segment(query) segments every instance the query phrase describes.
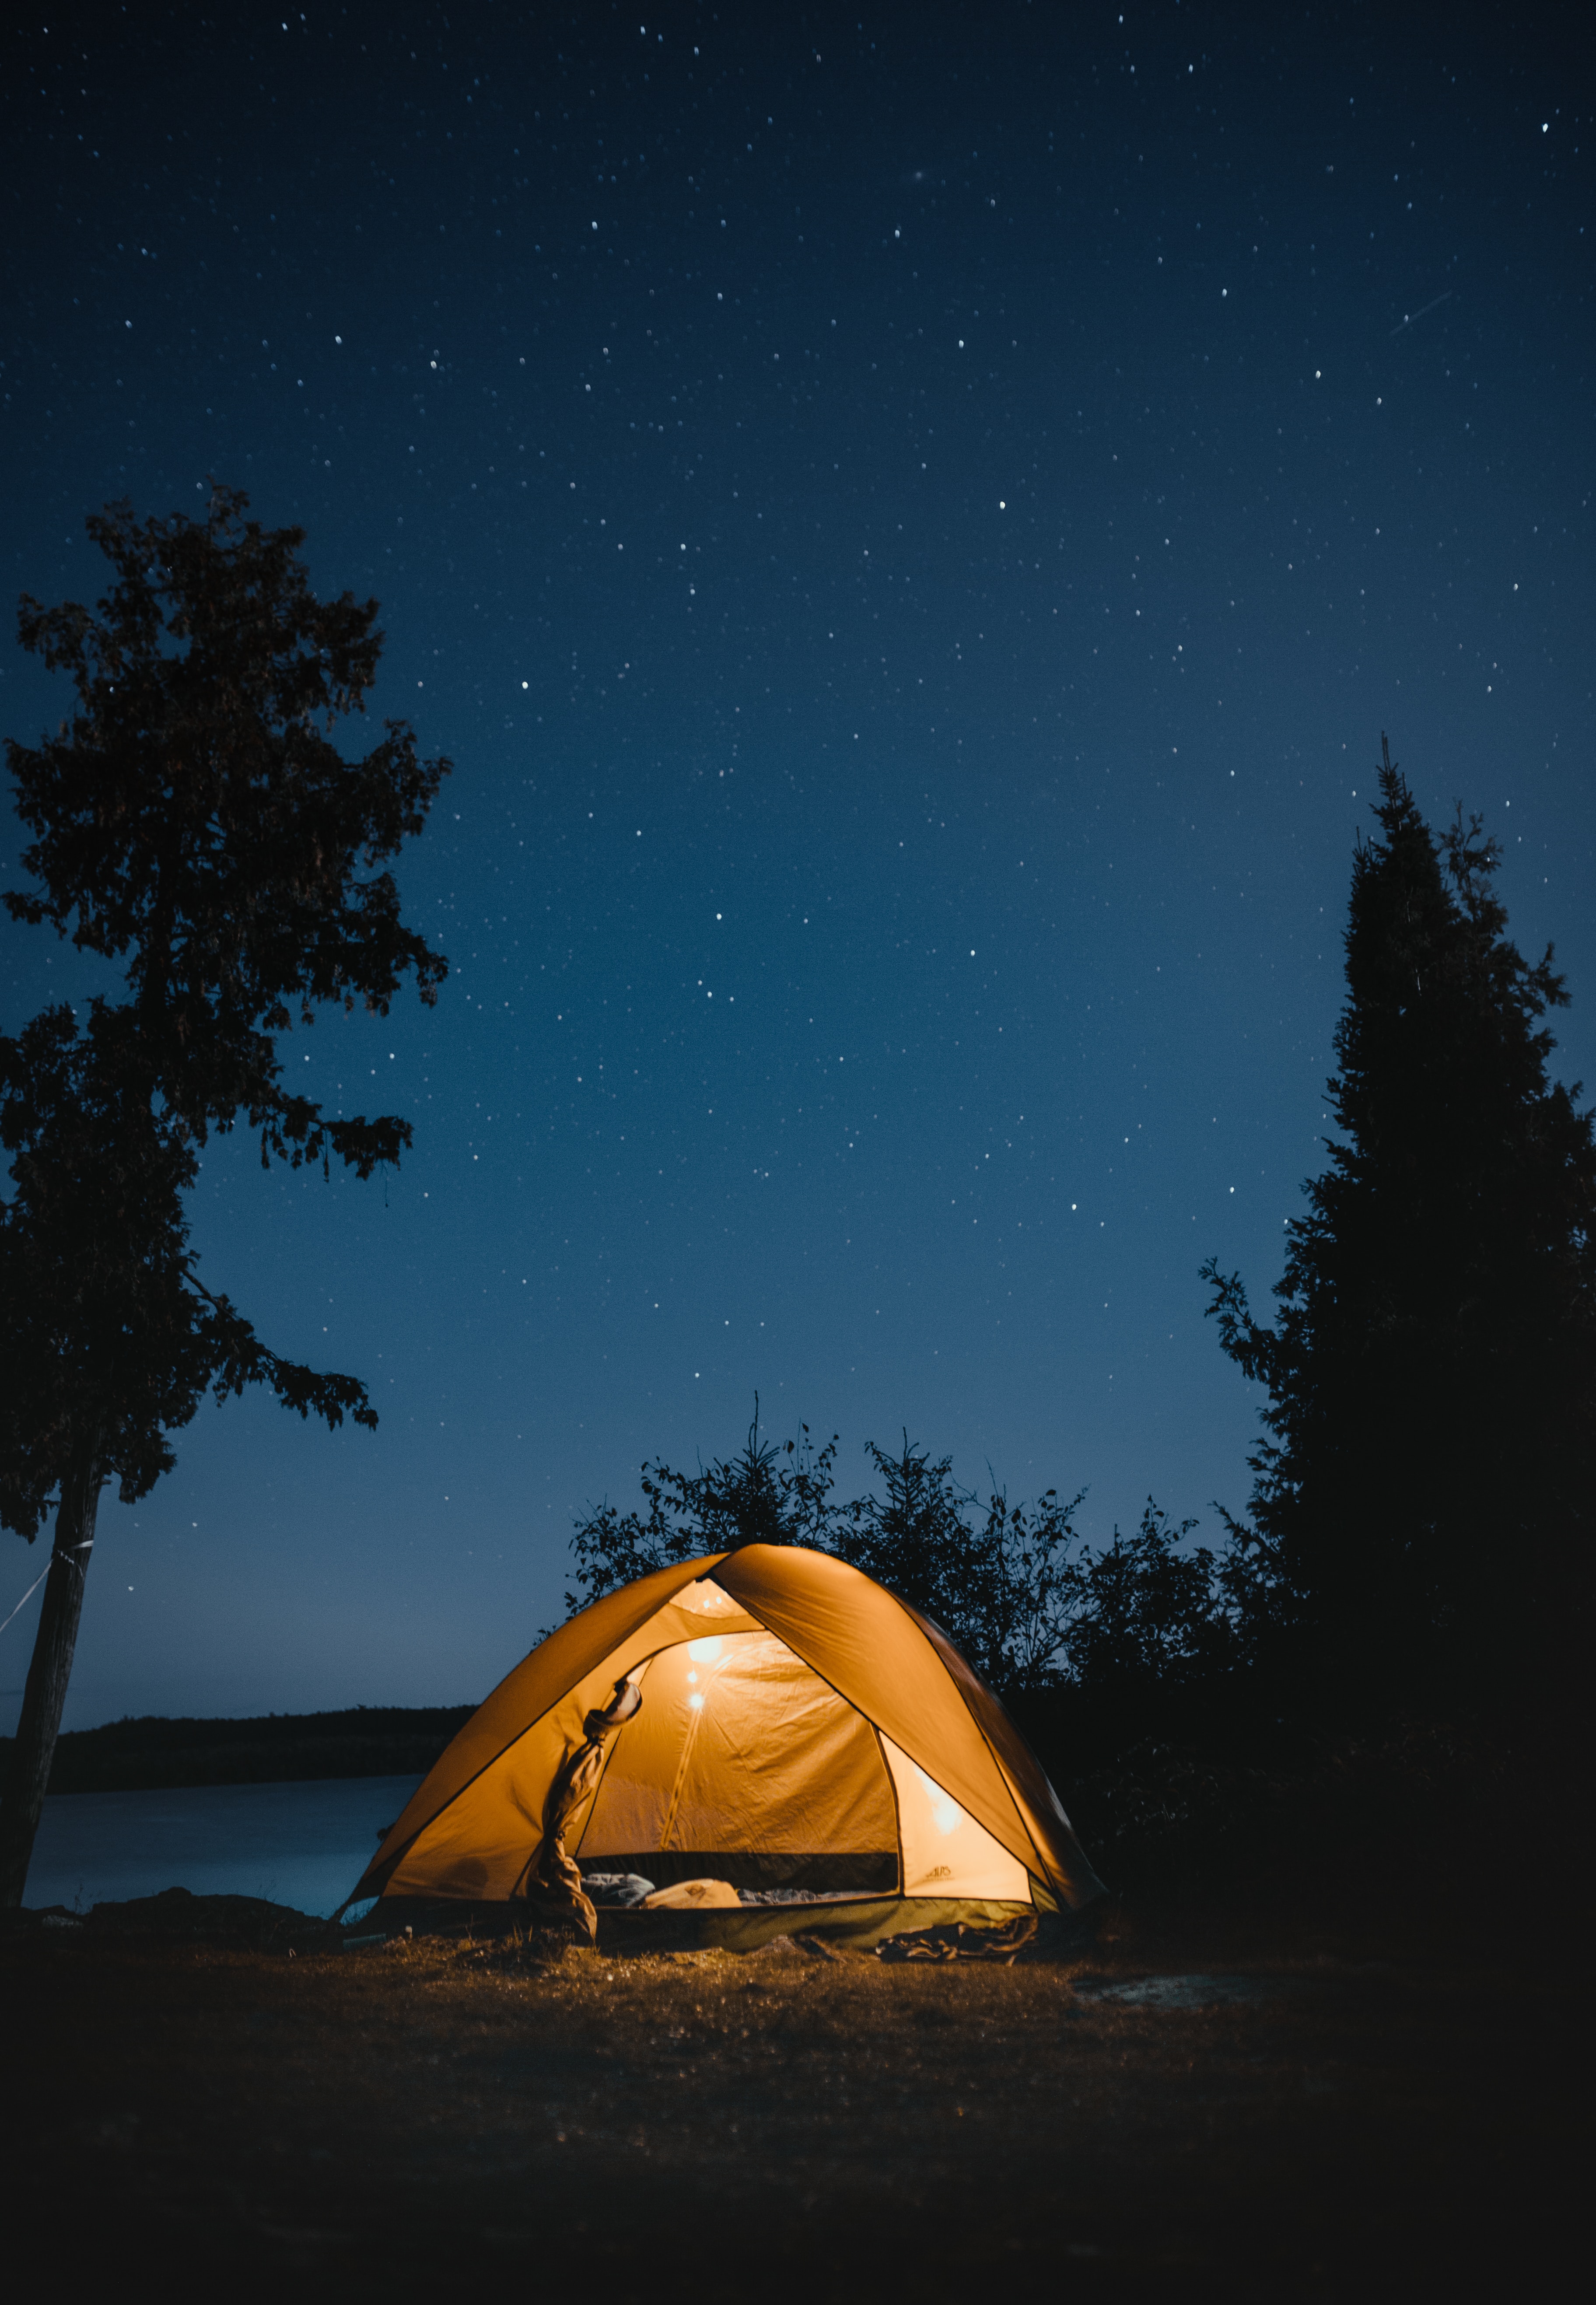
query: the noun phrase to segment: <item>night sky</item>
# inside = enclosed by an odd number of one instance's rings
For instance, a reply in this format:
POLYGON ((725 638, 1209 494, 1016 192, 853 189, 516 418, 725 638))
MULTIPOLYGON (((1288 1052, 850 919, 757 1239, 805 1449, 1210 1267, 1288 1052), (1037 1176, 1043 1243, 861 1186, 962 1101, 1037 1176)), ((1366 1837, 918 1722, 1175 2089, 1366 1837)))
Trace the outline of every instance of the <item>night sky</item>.
MULTIPOLYGON (((409 914, 452 963, 437 1009, 318 1024, 284 1044, 290 1071, 336 1109, 406 1113, 416 1150, 388 1185, 263 1172, 244 1133, 210 1148, 193 1208, 202 1265, 281 1349, 363 1375, 383 1423, 328 1437, 261 1399, 202 1412, 152 1497, 104 1507, 65 1725, 133 1712, 229 1713, 476 1698, 561 1614, 569 1528, 586 1501, 633 1499, 640 1460, 732 1451, 760 1399, 769 1435, 838 1433, 844 1492, 865 1485, 864 1442, 911 1432, 975 1485, 1089 1490, 1082 1527, 1100 1540, 1152 1494, 1216 1537, 1212 1498, 1243 1505, 1258 1400, 1220 1355, 1197 1268, 1215 1250, 1267 1301, 1302 1178, 1320 1166, 1349 869, 1383 730, 1433 821, 1479 806, 1506 846, 1502 889, 1525 948, 1556 939, 1575 1004, 1557 1025, 1565 1076, 1594 1076, 1590 75, 1573 8, 1459 22, 1456 10, 1159 6, 768 9, 49 6, 2 31, 4 591, 94 600, 103 578, 82 515, 124 494, 142 515, 203 509, 208 474, 245 488, 267 523, 301 523, 318 589, 378 595, 388 642, 375 701, 457 766, 400 872, 409 914)), ((96 982, 67 946, 4 926, 0 1027, 96 982)), ((13 641, 0 638, 0 728, 31 742, 68 701, 13 641)), ((14 1718, 38 1600, 0 1637, 1 1726, 14 1718)), ((45 1564, 8 1535, 0 1614, 45 1564)), ((21 828, 5 817, 0 868, 17 885, 21 828)))

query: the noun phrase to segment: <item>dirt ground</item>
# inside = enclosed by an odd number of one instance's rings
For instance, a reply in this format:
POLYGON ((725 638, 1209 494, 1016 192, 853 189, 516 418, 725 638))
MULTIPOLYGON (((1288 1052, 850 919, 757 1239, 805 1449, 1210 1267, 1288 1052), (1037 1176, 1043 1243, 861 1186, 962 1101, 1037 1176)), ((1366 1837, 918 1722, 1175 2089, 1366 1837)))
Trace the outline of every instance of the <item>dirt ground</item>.
POLYGON ((1017 2288, 1048 2297, 1295 2299, 1546 2294, 1580 2193, 1566 2088, 1574 2021, 1565 1975, 1536 1977, 1488 1950, 1118 1918, 1087 1959, 913 1966, 772 1948, 757 1956, 542 1957, 431 1939, 331 1952, 310 1944, 259 1950, 31 1927, 0 1939, 5 1996, 5 2232, 49 2233, 54 2293, 75 2299, 106 2284, 186 2297, 356 2300, 542 2293, 555 2282, 602 2298, 966 2299, 1017 2288))

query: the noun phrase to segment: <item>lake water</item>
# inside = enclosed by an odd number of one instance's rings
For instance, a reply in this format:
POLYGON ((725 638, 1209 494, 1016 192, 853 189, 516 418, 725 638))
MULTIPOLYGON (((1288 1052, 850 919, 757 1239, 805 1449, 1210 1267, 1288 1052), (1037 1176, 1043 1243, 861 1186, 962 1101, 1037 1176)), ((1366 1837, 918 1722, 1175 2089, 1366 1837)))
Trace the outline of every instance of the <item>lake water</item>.
POLYGON ((24 1902, 35 1909, 58 1904, 85 1911, 95 1903, 153 1895, 175 1884, 198 1894, 234 1893, 264 1898, 310 1914, 330 1915, 346 1899, 378 1846, 378 1829, 395 1820, 421 1780, 409 1775, 47 1796, 27 1883, 24 1902))

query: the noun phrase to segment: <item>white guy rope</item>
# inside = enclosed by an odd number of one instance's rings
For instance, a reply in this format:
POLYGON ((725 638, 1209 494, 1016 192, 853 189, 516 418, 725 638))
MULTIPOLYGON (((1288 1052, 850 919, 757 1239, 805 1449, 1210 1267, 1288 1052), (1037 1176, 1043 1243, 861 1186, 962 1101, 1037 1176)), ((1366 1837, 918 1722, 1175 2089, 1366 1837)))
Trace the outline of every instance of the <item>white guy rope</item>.
POLYGON ((53 1552, 44 1569, 25 1592, 4 1620, 0 1621, 0 1632, 4 1631, 19 1613, 47 1575, 57 1559, 64 1559, 70 1553, 91 1548, 93 1540, 87 1540, 58 1554, 53 1552))

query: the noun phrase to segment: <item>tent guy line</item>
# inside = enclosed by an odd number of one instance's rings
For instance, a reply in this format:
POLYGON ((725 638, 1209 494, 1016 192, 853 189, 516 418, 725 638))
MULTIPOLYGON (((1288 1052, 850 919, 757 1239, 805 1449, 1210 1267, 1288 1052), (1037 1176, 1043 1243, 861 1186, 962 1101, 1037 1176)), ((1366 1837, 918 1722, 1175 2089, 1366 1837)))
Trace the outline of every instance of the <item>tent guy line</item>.
POLYGON ((53 1552, 44 1569, 27 1589, 6 1618, 0 1621, 0 1632, 4 1631, 20 1612, 32 1595, 43 1582, 57 1561, 66 1560, 72 1553, 91 1549, 94 1540, 89 1538, 75 1545, 53 1552))

